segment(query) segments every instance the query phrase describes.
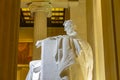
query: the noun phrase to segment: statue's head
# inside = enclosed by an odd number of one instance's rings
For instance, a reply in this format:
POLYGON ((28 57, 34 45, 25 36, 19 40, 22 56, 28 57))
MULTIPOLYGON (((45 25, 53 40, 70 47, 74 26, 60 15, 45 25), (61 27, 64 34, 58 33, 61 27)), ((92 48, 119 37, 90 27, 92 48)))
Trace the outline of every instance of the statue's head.
POLYGON ((64 21, 63 25, 66 26, 73 24, 72 21, 73 20, 67 20, 65 21, 64 21))
POLYGON ((67 35, 71 36, 75 36, 76 34, 76 33, 73 28, 74 26, 73 22, 71 21, 73 20, 68 20, 64 21, 63 25, 64 27, 65 32, 66 30, 67 35))
POLYGON ((65 20, 63 24, 64 26, 65 27, 71 27, 69 26, 73 25, 72 20, 66 20, 66 22, 65 20))
POLYGON ((72 30, 73 26, 72 20, 66 20, 65 22, 64 20, 63 27, 64 25, 64 29, 67 33, 68 30, 72 30))

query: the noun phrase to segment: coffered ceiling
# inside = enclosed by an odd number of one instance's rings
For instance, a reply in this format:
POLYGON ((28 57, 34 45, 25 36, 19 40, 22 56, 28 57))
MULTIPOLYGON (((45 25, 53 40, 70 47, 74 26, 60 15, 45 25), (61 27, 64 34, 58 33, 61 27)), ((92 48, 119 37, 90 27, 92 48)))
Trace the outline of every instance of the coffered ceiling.
MULTIPOLYGON (((23 26, 29 26, 27 27, 32 26, 33 26, 34 22, 34 20, 32 16, 31 18, 31 13, 29 9, 30 5, 30 4, 34 4, 34 3, 38 5, 36 6, 44 6, 45 4, 49 4, 50 5, 54 8, 67 8, 71 6, 72 4, 72 6, 76 6, 81 2, 79 1, 84 1, 82 0, 78 1, 80 0, 21 0, 21 18, 20 22, 21 20, 20 25, 23 26)), ((64 14, 63 16, 57 15, 59 16, 54 17, 56 16, 51 17, 51 19, 49 18, 52 24, 52 20, 53 22, 54 23, 59 23, 54 21, 56 20, 60 21, 58 22, 62 22, 62 20, 59 20, 61 21, 57 20, 60 18, 61 19, 65 19, 63 18, 64 14)), ((57 14, 61 14, 59 13, 54 13, 57 14)))
POLYGON ((84 0, 21 0, 21 7, 28 7, 28 4, 32 2, 42 2, 40 3, 50 2, 50 4, 54 7, 68 7, 69 3, 73 3, 75 5, 82 1, 86 1, 84 0))

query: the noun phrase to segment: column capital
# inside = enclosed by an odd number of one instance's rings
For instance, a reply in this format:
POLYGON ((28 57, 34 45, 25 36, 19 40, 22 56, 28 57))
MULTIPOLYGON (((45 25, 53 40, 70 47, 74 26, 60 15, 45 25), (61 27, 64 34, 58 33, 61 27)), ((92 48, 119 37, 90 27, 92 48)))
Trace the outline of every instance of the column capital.
POLYGON ((46 1, 42 2, 43 1, 33 1, 28 4, 28 5, 30 9, 31 13, 36 12, 46 12, 48 17, 52 16, 51 15, 51 12, 52 6, 50 2, 46 1))

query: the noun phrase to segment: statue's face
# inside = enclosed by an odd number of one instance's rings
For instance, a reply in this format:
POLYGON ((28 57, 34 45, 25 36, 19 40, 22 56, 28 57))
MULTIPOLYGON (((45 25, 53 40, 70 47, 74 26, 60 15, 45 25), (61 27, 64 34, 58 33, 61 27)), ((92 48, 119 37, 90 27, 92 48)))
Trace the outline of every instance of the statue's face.
POLYGON ((67 24, 66 26, 65 24, 65 31, 67 32, 71 32, 72 28, 71 25, 67 24))
POLYGON ((65 21, 63 25, 64 25, 64 27, 65 31, 70 32, 71 32, 73 26, 72 21, 73 20, 68 20, 66 21, 65 21))
POLYGON ((74 27, 67 27, 69 28, 65 28, 67 29, 65 30, 67 34, 67 35, 71 36, 75 36, 76 34, 76 33, 73 28, 74 27))
POLYGON ((71 25, 67 25, 65 28, 66 33, 69 34, 73 32, 73 27, 72 29, 71 25))
POLYGON ((74 35, 75 37, 76 33, 73 28, 74 27, 74 23, 73 25, 72 20, 68 20, 66 21, 65 21, 63 25, 64 25, 64 29, 68 35, 74 35))
POLYGON ((72 25, 72 20, 69 20, 65 21, 63 25, 66 27, 68 26, 68 27, 72 25))

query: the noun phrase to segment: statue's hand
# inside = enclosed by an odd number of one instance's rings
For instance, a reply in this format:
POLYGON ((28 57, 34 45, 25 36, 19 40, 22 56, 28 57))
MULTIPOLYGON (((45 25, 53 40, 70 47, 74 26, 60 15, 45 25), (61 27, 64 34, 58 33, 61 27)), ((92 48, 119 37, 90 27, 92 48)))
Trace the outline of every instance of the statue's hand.
POLYGON ((38 49, 41 45, 42 41, 43 40, 38 40, 35 45, 38 49))

